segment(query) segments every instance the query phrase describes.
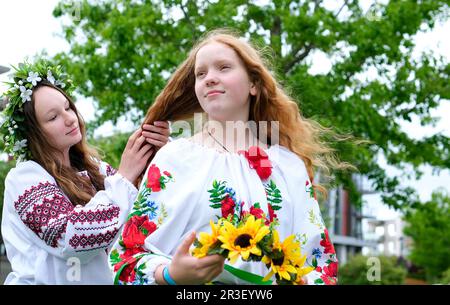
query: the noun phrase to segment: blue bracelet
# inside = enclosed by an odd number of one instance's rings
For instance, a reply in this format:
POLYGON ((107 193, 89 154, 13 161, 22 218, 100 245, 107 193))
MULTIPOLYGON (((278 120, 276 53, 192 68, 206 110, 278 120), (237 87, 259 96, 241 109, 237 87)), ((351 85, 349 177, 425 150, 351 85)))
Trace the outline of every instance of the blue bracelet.
POLYGON ((163 270, 163 276, 164 280, 169 284, 167 285, 177 285, 175 281, 171 278, 169 273, 168 266, 165 266, 163 270))

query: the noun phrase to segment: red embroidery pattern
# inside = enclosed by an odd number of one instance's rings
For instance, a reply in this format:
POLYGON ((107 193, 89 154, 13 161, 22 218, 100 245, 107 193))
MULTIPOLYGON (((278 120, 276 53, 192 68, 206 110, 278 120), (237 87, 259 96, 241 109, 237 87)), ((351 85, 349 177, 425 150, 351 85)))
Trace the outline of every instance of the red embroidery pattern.
POLYGON ((117 173, 117 170, 112 167, 111 165, 107 164, 106 167, 106 176, 108 177, 113 175, 117 173))
POLYGON ((61 190, 54 183, 46 182, 33 187, 23 193, 14 204, 15 208, 24 224, 28 227, 40 238, 47 244, 52 247, 57 247, 57 242, 65 231, 67 224, 67 213, 73 210, 73 205, 64 196, 61 190))
POLYGON ((89 248, 93 248, 97 246, 107 246, 113 241, 118 231, 116 227, 113 231, 107 231, 106 233, 90 234, 89 236, 84 234, 80 235, 75 234, 69 241, 69 245, 76 250, 82 251, 81 249, 89 248))
POLYGON ((116 206, 112 206, 107 209, 101 210, 91 211, 93 210, 86 211, 82 211, 78 212, 74 211, 69 217, 69 221, 74 224, 78 223, 82 223, 88 222, 90 225, 94 222, 98 223, 105 222, 109 222, 119 217, 120 208, 116 206))

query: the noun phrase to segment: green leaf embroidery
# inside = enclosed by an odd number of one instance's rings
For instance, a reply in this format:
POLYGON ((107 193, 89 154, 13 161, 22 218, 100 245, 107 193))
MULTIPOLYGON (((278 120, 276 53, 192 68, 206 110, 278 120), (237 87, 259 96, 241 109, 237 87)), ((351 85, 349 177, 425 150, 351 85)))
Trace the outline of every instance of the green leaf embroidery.
POLYGON ((117 250, 118 249, 114 249, 110 254, 110 260, 112 264, 113 265, 114 265, 120 262, 121 261, 120 256, 117 250))
POLYGON ((317 266, 317 261, 316 257, 313 257, 312 264, 312 265, 315 269, 317 266))
POLYGON ((165 206, 162 202, 160 205, 160 216, 158 218, 158 226, 160 226, 163 222, 166 217, 167 219, 168 214, 166 210, 165 206))
POLYGON ((323 280, 319 278, 320 279, 317 279, 313 282, 316 284, 324 284, 323 280))
POLYGON ((209 206, 216 209, 217 208, 221 208, 222 206, 222 204, 213 204, 209 206))

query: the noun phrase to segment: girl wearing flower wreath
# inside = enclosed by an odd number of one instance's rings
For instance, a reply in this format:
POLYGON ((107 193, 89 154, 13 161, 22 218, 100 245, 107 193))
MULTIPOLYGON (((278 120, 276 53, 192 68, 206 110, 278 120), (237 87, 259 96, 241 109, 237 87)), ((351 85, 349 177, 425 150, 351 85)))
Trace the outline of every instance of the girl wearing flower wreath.
POLYGON ((116 238, 137 194, 137 189, 133 184, 146 166, 154 151, 151 142, 167 141, 168 131, 166 123, 161 126, 160 132, 155 132, 146 125, 131 135, 125 148, 117 171, 108 164, 100 160, 96 151, 87 144, 84 124, 70 96, 73 86, 62 72, 60 67, 54 67, 47 60, 40 59, 33 63, 20 63, 13 76, 13 82, 5 95, 9 101, 2 115, 3 120, 0 124, 6 150, 18 159, 16 166, 9 172, 5 180, 5 193, 1 229, 12 271, 7 277, 4 284, 112 284, 112 277, 107 260, 107 252, 116 238))
POLYGON ((110 254, 110 261, 117 284, 202 284, 210 282, 230 284, 271 283, 263 278, 268 272, 267 266, 271 265, 271 280, 292 280, 292 274, 299 274, 294 284, 336 284, 338 260, 322 219, 315 193, 321 186, 313 184, 313 166, 325 169, 346 167, 333 156, 331 149, 317 139, 326 130, 317 123, 301 117, 297 104, 284 93, 266 67, 256 49, 233 34, 215 30, 194 47, 185 61, 179 66, 147 114, 145 123, 161 120, 175 121, 191 117, 197 112, 204 112, 208 118, 207 124, 191 138, 179 138, 167 144, 158 152, 145 173, 137 198, 119 239, 110 254), (262 256, 260 261, 248 261, 251 255, 262 255, 256 244, 269 232, 261 224, 277 226, 273 247, 282 254, 277 260, 262 256), (279 143, 273 144, 276 137, 269 125, 266 136, 245 130, 251 122, 279 123, 279 143), (203 232, 196 241, 207 247, 221 240, 222 248, 228 250, 230 261, 224 262, 224 256, 208 252, 207 248, 197 247, 192 255, 191 247, 198 232, 203 232), (309 268, 305 277, 286 258, 295 251, 296 244, 301 246, 301 252, 304 256, 301 268, 309 268), (238 229, 228 224, 224 234, 219 234, 223 224, 215 224, 217 218, 230 220, 247 218, 246 224, 238 229), (230 122, 233 130, 229 130, 226 122, 230 122), (263 143, 273 143, 269 147, 263 143))

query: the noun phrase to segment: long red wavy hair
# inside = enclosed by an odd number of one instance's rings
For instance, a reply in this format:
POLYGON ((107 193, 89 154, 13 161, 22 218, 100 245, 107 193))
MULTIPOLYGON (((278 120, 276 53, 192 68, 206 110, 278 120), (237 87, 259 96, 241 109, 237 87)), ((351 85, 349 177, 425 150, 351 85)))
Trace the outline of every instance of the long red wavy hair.
POLYGON ((233 49, 244 63, 251 81, 257 87, 257 95, 250 97, 250 107, 249 120, 256 122, 258 127, 260 121, 265 121, 268 125, 267 143, 271 143, 271 122, 279 122, 279 144, 289 149, 304 161, 310 179, 313 183, 314 188, 326 196, 327 191, 324 187, 314 182, 314 170, 319 168, 326 177, 333 169, 343 169, 354 168, 349 164, 338 160, 334 150, 326 142, 322 140, 325 135, 341 141, 347 137, 339 136, 330 129, 322 126, 317 122, 303 117, 296 102, 284 91, 270 72, 259 51, 249 43, 241 39, 235 34, 226 30, 216 30, 210 32, 193 47, 187 58, 175 71, 164 88, 148 111, 144 120, 145 124, 151 124, 155 121, 173 121, 191 118, 195 112, 203 112, 194 91, 195 77, 194 71, 196 56, 200 48, 212 42, 219 42, 233 49))

